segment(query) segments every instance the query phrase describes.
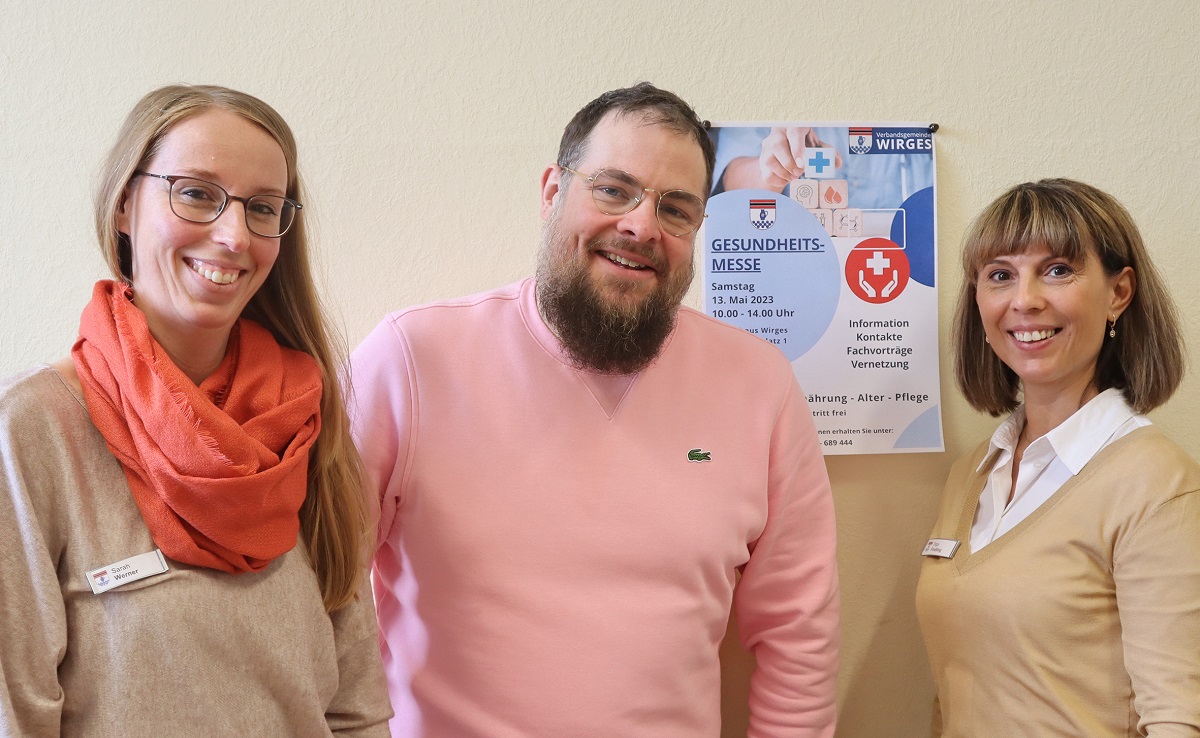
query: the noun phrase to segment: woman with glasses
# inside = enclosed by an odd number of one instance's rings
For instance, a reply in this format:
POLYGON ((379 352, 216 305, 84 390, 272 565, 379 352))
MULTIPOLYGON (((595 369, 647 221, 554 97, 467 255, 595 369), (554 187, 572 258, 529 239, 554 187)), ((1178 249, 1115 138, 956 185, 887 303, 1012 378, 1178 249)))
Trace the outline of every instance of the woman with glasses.
POLYGON ((391 712, 380 663, 373 606, 365 574, 370 515, 361 492, 360 462, 350 439, 337 379, 338 363, 310 276, 294 137, 276 111, 250 95, 219 87, 171 86, 147 94, 128 116, 105 166, 95 216, 100 245, 115 279, 98 282, 80 320, 79 337, 68 358, 0 382, 0 735, 386 735, 391 712))
POLYGON ((1052 179, 1016 185, 985 209, 968 233, 963 257, 964 281, 956 316, 956 379, 971 405, 994 415, 1010 413, 991 438, 957 462, 950 475, 918 583, 917 609, 937 687, 934 733, 941 736, 1200 736, 1200 466, 1156 428, 1144 414, 1168 401, 1183 377, 1184 355, 1176 310, 1128 212, 1109 195, 1079 181, 1052 179))

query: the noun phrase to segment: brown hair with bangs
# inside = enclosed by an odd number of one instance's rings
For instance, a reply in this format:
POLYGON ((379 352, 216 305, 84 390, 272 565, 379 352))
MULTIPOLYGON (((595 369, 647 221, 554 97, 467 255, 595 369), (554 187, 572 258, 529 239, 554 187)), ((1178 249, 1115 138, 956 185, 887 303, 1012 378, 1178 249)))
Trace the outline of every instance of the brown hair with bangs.
POLYGON ((1001 195, 976 218, 965 236, 962 260, 963 280, 954 321, 955 371, 957 383, 972 407, 995 416, 1014 410, 1019 404, 1019 377, 988 347, 976 299, 976 285, 981 268, 995 257, 1023 253, 1042 245, 1053 255, 1074 262, 1085 261, 1088 253, 1095 254, 1108 277, 1129 266, 1133 269, 1135 290, 1130 304, 1119 319, 1115 339, 1105 334, 1093 381, 1098 392, 1118 387, 1134 410, 1143 414, 1165 403, 1178 387, 1184 373, 1184 348, 1176 308, 1149 256, 1140 233, 1126 209, 1110 195, 1082 182, 1061 178, 1019 184, 1001 195))

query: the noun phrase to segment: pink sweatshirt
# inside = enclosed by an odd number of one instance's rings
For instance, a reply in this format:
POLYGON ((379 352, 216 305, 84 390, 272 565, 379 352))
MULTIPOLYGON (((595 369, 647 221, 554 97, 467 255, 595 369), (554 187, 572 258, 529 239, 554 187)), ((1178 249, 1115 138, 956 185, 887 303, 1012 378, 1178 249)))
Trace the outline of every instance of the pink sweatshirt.
POLYGON ((374 578, 384 660, 395 710, 393 736, 441 738, 717 737, 720 731, 718 648, 732 604, 737 610, 742 641, 757 657, 750 698, 751 737, 833 736, 838 610, 833 508, 829 485, 809 410, 786 359, 770 344, 685 307, 664 351, 652 366, 630 378, 590 374, 573 368, 536 312, 532 279, 491 292, 388 315, 354 353, 351 363, 353 429, 382 505, 374 578))

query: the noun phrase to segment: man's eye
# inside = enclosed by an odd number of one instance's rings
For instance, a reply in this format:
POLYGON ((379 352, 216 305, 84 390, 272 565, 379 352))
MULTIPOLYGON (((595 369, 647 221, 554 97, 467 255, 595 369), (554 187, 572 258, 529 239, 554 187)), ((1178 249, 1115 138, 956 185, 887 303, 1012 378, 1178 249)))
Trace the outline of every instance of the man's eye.
POLYGON ((618 186, 609 184, 610 185, 597 185, 593 191, 598 195, 610 200, 617 201, 626 201, 630 198, 626 190, 618 186))

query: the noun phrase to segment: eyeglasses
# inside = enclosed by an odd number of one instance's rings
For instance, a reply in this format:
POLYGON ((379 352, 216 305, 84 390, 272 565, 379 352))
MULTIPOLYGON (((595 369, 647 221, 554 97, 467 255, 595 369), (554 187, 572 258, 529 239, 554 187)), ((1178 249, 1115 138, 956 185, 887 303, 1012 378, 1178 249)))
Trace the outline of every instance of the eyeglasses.
POLYGON ((167 181, 170 185, 170 206, 173 213, 184 220, 195 223, 210 223, 219 218, 231 200, 241 202, 244 208, 246 226, 251 233, 265 238, 278 238, 285 234, 294 223, 298 211, 303 208, 301 204, 289 198, 273 195, 256 195, 245 198, 231 195, 219 185, 203 180, 189 177, 155 174, 139 170, 134 172, 135 176, 153 177, 167 181))
POLYGON ((704 201, 697 196, 684 190, 671 190, 663 192, 646 187, 633 175, 619 169, 603 169, 590 176, 569 167, 562 166, 563 169, 585 178, 589 185, 594 203, 601 212, 607 215, 621 215, 632 211, 643 201, 647 192, 657 193, 656 216, 663 230, 674 236, 686 236, 698 230, 706 217, 704 201))

